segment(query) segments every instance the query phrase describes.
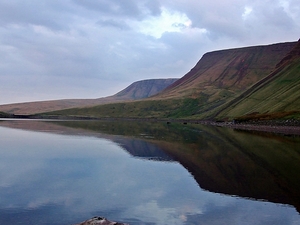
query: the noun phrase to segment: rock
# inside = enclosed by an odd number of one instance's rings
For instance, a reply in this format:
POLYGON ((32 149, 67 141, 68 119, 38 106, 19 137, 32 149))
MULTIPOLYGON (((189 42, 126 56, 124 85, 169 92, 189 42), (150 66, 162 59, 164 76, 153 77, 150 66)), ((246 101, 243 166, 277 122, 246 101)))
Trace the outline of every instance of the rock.
POLYGON ((94 217, 90 219, 85 221, 78 224, 75 225, 128 225, 130 224, 116 222, 110 221, 103 217, 94 217))

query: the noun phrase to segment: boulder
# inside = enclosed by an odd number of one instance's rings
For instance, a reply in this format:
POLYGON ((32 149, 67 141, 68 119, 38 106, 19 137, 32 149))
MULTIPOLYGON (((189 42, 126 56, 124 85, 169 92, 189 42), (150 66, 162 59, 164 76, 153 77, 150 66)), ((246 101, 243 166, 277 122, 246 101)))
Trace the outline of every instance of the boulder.
POLYGON ((110 221, 103 217, 94 217, 78 224, 74 224, 77 225, 128 225, 130 224, 116 222, 110 221))

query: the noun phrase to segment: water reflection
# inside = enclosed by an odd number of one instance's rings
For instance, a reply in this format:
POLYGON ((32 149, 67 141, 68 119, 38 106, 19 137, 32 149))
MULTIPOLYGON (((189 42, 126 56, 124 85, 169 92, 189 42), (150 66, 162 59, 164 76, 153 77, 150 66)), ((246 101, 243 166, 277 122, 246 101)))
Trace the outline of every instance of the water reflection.
POLYGON ((69 224, 81 221, 95 215, 101 215, 132 224, 298 224, 300 217, 294 208, 287 206, 292 205, 299 210, 300 170, 299 138, 276 136, 265 137, 223 128, 207 127, 196 125, 187 125, 158 123, 154 124, 140 123, 80 121, 72 122, 5 121, 0 123, 1 146, 0 157, 0 224, 69 224), (248 200, 244 198, 230 197, 234 195, 254 199, 263 199, 269 202, 248 200), (221 193, 226 195, 214 194, 221 193))
MULTIPOLYGON (((95 123, 96 122, 85 123, 85 129, 112 134, 124 134, 146 139, 139 134, 144 134, 153 138, 147 141, 155 144, 172 158, 177 160, 194 176, 200 187, 213 192, 265 200, 273 202, 293 205, 300 211, 300 164, 300 138, 267 133, 236 131, 226 128, 212 127, 197 125, 193 125, 183 126, 179 124, 174 124, 168 125, 163 123, 159 123, 152 125, 143 122, 131 123, 117 121, 106 123, 101 122, 95 123)), ((82 127, 82 123, 78 122, 64 122, 63 125, 70 127, 82 127)))

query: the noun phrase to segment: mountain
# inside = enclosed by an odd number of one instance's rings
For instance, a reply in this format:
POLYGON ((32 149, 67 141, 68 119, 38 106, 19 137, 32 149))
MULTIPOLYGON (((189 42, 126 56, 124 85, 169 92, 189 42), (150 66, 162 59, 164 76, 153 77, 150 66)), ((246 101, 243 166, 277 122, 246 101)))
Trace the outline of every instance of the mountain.
POLYGON ((286 65, 294 57, 288 55, 298 43, 296 42, 287 42, 261 46, 256 46, 233 49, 215 51, 204 54, 203 56, 191 71, 159 93, 148 98, 138 101, 122 103, 108 104, 79 109, 72 109, 53 113, 56 115, 72 115, 98 117, 122 117, 147 118, 151 117, 166 118, 214 119, 217 115, 223 118, 227 118, 226 113, 220 114, 221 111, 224 112, 224 107, 230 108, 230 104, 241 98, 243 92, 263 81, 269 74, 276 73, 281 65, 286 65))
POLYGON ((122 99, 123 100, 134 100, 146 98, 154 95, 158 93, 166 88, 170 85, 174 83, 174 82, 179 79, 173 79, 169 78, 171 79, 153 79, 138 81, 133 83, 129 86, 123 90, 114 95, 113 97, 122 99))
POLYGON ((59 110, 76 107, 81 107, 88 106, 97 105, 115 102, 127 101, 145 98, 155 94, 164 89, 178 79, 172 78, 169 79, 155 79, 143 80, 135 82, 123 90, 114 95, 102 98, 94 99, 67 99, 61 100, 43 101, 20 103, 10 104, 4 105, 0 105, 0 111, 11 114, 26 115, 40 113, 50 111, 59 110))
POLYGON ((197 101, 194 103, 198 105, 190 115, 186 114, 185 116, 200 115, 207 116, 211 115, 211 110, 231 100, 257 82, 262 79, 274 70, 278 62, 295 46, 297 42, 290 42, 286 43, 281 43, 263 46, 257 46, 233 49, 223 50, 205 53, 193 69, 180 79, 175 82, 163 91, 151 99, 185 98, 189 98, 197 101))
POLYGON ((295 47, 276 65, 275 70, 263 79, 258 82, 237 98, 232 101, 218 113, 218 117, 225 117, 234 118, 244 116, 239 119, 274 119, 293 115, 300 118, 300 38, 295 47))

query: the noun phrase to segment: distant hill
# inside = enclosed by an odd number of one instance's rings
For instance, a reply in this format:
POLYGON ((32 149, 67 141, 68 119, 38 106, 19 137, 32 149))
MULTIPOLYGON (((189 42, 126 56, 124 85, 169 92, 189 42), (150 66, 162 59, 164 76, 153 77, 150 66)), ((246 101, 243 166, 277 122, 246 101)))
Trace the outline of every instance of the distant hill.
POLYGON ((158 93, 166 88, 170 85, 174 83, 174 82, 179 79, 151 79, 147 80, 144 80, 135 82, 123 90, 112 96, 113 97, 118 99, 127 100, 134 100, 146 98, 154 95, 158 93))
POLYGON ((169 79, 155 79, 143 80, 135 82, 123 90, 114 95, 102 98, 94 99, 68 99, 47 101, 43 101, 31 102, 0 105, 0 111, 7 113, 20 115, 27 115, 45 112, 50 111, 59 110, 76 107, 80 107, 96 105, 117 102, 134 100, 146 98, 156 94, 164 89, 178 79, 172 78, 169 79))

